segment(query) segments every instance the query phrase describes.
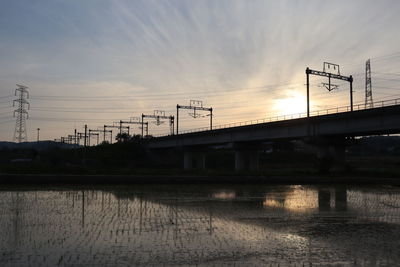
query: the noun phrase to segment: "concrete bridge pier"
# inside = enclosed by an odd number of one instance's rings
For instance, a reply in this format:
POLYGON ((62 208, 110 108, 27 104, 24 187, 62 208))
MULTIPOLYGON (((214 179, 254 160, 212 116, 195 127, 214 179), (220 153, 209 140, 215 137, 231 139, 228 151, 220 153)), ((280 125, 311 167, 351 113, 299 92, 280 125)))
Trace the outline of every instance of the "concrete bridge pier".
POLYGON ((258 145, 252 144, 253 145, 240 144, 236 144, 234 145, 235 155, 235 170, 239 171, 240 170, 249 170, 254 171, 259 170, 259 152, 258 145))
POLYGON ((199 151, 187 150, 189 151, 184 151, 184 169, 205 169, 206 167, 206 155, 204 151, 199 151))
POLYGON ((329 189, 325 188, 319 188, 318 191, 318 205, 319 211, 330 211, 331 207, 331 193, 329 189))
POLYGON ((336 211, 346 211, 347 209, 347 188, 344 186, 339 187, 339 186, 335 188, 335 207, 336 211))
POLYGON ((318 140, 315 146, 317 156, 318 160, 318 168, 322 171, 327 171, 331 169, 337 170, 341 171, 345 169, 346 160, 345 153, 345 138, 326 138, 318 140))
POLYGON ((347 209, 347 188, 344 186, 336 186, 333 188, 318 188, 318 205, 319 211, 331 211, 331 209, 334 209, 334 211, 346 211, 347 209))

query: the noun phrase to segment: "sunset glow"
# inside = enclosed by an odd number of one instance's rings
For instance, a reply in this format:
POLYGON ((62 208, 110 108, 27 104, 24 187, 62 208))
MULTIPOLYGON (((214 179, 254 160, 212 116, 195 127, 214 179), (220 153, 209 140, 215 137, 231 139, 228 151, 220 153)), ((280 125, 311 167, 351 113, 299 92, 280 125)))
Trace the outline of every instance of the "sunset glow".
POLYGON ((291 91, 285 98, 282 98, 275 100, 274 105, 274 110, 276 110, 276 114, 282 115, 286 115, 297 114, 306 112, 306 98, 302 95, 296 92, 291 91))
MULTIPOLYGON (((189 105, 190 99, 203 101, 204 106, 213 108, 213 122, 215 126, 282 115, 306 112, 305 87, 305 68, 321 70, 325 61, 339 64, 341 74, 354 76, 354 103, 364 102, 365 62, 370 57, 373 71, 374 100, 387 99, 398 93, 398 79, 392 74, 398 72, 398 62, 400 38, 398 27, 400 19, 398 13, 400 2, 362 1, 362 10, 358 1, 321 2, 316 0, 312 5, 307 1, 182 1, 178 0, 164 1, 94 1, 34 1, 5 1, 0 11, 0 72, 1 92, 0 139, 11 141, 15 123, 12 104, 15 84, 19 83, 29 87, 30 107, 26 130, 29 141, 35 139, 37 127, 41 129, 41 140, 52 139, 74 133, 74 128, 81 132, 86 123, 90 129, 97 129, 103 125, 162 110, 168 115, 175 115, 176 104, 189 105), (319 10, 330 10, 326 14, 319 10)), ((329 92, 320 84, 327 81, 325 77, 311 77, 311 111, 348 105, 348 85, 339 84, 339 90, 329 92)), ((183 111, 179 123, 182 131, 208 127, 208 117, 193 118, 183 111)), ((168 134, 170 130, 167 122, 157 126, 150 120, 150 135, 168 134)), ((140 133, 140 129, 133 127, 134 134, 140 133)))

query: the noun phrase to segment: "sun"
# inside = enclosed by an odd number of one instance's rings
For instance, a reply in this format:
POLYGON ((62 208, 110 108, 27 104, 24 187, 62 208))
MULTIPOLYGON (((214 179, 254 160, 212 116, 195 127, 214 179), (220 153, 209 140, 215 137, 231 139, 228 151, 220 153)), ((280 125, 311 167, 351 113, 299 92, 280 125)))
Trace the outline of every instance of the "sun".
POLYGON ((294 91, 291 91, 287 93, 285 98, 276 99, 274 103, 274 110, 277 114, 278 115, 286 115, 297 114, 306 112, 306 97, 299 93, 294 91))

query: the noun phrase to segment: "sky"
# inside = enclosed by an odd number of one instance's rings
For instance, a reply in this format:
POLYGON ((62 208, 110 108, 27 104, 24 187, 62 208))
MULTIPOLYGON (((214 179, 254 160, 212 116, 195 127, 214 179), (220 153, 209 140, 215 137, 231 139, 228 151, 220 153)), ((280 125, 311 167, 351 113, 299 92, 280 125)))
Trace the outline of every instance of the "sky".
MULTIPOLYGON (((85 124, 94 129, 146 114, 153 114, 154 110, 164 110, 166 115, 176 115, 176 104, 189 105, 190 100, 201 100, 204 107, 212 107, 214 125, 266 118, 274 116, 306 112, 305 68, 323 70, 323 62, 331 62, 340 65, 340 74, 354 77, 354 103, 365 103, 365 61, 371 59, 373 98, 377 101, 400 97, 400 15, 400 1, 392 0, 325 1, 321 0, 190 0, 108 0, 0 0, 0 141, 12 141, 15 127, 12 104, 16 83, 29 86, 30 118, 26 121, 28 141, 36 141, 36 129, 40 128, 40 140, 51 140, 72 134, 75 128, 82 132, 85 124)), ((340 87, 330 92, 321 85, 327 79, 312 75, 310 93, 311 111, 349 105, 349 85, 342 81, 331 81, 340 87)), ((209 115, 195 118, 189 116, 190 110, 180 110, 179 130, 188 130, 208 126, 209 115)), ((150 135, 169 134, 168 121, 158 126, 149 119, 150 135)), ((136 124, 132 125, 134 134, 141 133, 136 124)))

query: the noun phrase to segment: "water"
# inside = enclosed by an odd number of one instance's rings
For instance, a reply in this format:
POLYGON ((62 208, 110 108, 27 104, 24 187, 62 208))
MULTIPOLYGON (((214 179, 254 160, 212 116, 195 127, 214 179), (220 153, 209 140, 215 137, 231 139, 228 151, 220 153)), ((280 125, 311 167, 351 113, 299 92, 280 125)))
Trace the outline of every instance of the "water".
POLYGON ((157 266, 195 265, 202 266, 363 266, 397 266, 400 260, 400 188, 389 186, 316 186, 284 185, 264 186, 260 185, 244 186, 221 185, 141 186, 67 187, 46 187, 41 189, 30 187, 2 186, 0 194, 0 266, 130 266, 134 265, 157 266))

